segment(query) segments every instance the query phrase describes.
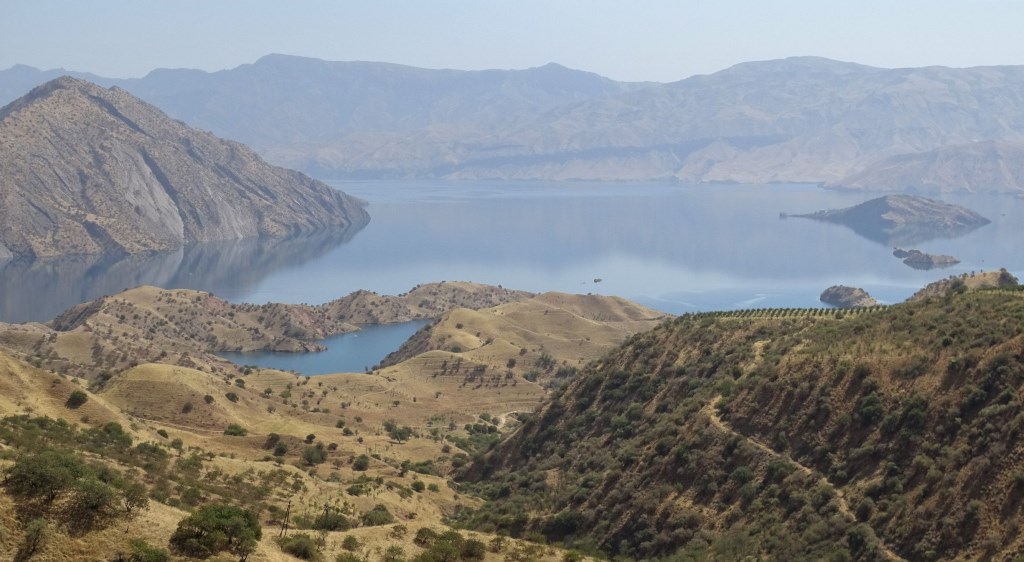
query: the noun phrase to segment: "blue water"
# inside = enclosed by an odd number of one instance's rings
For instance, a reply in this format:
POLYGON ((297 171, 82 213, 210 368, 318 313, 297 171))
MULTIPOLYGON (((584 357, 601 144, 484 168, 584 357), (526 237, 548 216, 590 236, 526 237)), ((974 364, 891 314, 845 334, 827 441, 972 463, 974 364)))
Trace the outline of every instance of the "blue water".
POLYGON ((283 370, 292 370, 305 375, 313 375, 348 372, 364 372, 377 364, 388 354, 395 350, 418 330, 430 322, 420 319, 419 321, 381 325, 364 325, 361 331, 334 336, 320 341, 329 349, 321 352, 307 353, 262 352, 223 352, 220 356, 239 365, 252 365, 283 370))
POLYGON ((1024 223, 1024 199, 1007 196, 943 196, 946 201, 967 205, 993 222, 960 238, 928 240, 911 246, 925 252, 957 256, 963 263, 944 270, 917 271, 892 256, 890 246, 867 239, 844 227, 797 218, 780 219, 780 213, 802 213, 857 204, 877 195, 823 190, 811 185, 683 185, 672 183, 603 183, 379 181, 338 183, 338 187, 370 202, 371 221, 363 230, 285 240, 249 240, 198 245, 173 253, 130 257, 0 262, 0 321, 48 320, 72 305, 141 284, 203 289, 234 302, 324 302, 361 289, 396 295, 418 284, 444 280, 467 280, 526 290, 618 295, 670 313, 739 308, 818 306, 821 291, 833 284, 859 285, 883 302, 899 302, 930 281, 967 271, 1005 267, 1018 276, 1024 273, 1024 255, 1019 246, 1024 223))

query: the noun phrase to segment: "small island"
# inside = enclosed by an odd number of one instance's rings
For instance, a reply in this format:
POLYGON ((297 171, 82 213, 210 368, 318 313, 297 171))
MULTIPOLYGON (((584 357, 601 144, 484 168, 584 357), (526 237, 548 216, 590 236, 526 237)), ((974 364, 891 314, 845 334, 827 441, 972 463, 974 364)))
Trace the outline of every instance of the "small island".
POLYGON ((893 256, 902 259, 905 264, 916 269, 927 270, 948 267, 960 263, 960 260, 952 256, 946 255, 938 255, 928 254, 915 249, 906 250, 896 247, 893 252, 893 256))
POLYGON ((879 304, 877 300, 872 297, 863 289, 841 285, 837 285, 827 288, 820 296, 820 300, 825 303, 838 308, 858 308, 875 306, 879 304))
POLYGON ((988 219, 964 207, 913 195, 887 195, 848 208, 788 216, 805 218, 841 224, 850 228, 863 237, 888 245, 914 244, 937 238, 952 238, 961 236, 989 223, 988 219))

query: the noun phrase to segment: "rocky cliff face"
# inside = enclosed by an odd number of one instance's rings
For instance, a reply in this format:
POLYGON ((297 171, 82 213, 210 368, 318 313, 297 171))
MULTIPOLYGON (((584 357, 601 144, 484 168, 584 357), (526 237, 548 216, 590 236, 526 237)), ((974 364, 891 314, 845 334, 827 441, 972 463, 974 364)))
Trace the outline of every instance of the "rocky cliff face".
POLYGON ((348 227, 365 223, 369 218, 359 201, 302 174, 267 164, 247 147, 186 126, 118 88, 104 89, 85 81, 64 77, 45 83, 0 111, 0 256, 47 256, 109 252, 135 253, 176 249, 186 242, 235 239, 258 236, 278 236, 329 227, 348 227))

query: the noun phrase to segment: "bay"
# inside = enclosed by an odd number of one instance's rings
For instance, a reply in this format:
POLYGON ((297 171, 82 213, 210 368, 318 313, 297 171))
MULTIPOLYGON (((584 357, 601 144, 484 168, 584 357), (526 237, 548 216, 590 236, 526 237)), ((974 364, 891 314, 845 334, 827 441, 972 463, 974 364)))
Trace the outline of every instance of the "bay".
POLYGON ((218 355, 239 365, 249 365, 284 370, 293 370, 304 375, 317 375, 335 373, 365 372, 376 365, 390 353, 397 349, 418 330, 430 322, 426 320, 380 325, 363 325, 360 331, 336 335, 320 341, 328 349, 320 352, 292 353, 263 351, 257 352, 223 352, 218 355))

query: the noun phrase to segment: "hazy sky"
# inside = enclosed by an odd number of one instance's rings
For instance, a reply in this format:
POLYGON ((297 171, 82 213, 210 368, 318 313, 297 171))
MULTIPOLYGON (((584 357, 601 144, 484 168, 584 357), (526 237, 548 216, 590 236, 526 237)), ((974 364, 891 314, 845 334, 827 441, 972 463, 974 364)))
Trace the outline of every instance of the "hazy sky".
POLYGON ((939 65, 960 66, 1024 63, 1024 0, 499 0, 367 0, 360 2, 341 0, 0 0, 0 70, 21 63, 46 69, 60 67, 115 77, 141 76, 155 67, 182 67, 218 70, 252 62, 267 53, 282 53, 334 60, 384 61, 433 68, 525 68, 553 62, 623 80, 671 81, 718 70, 739 62, 802 55, 814 55, 884 67, 939 65))

